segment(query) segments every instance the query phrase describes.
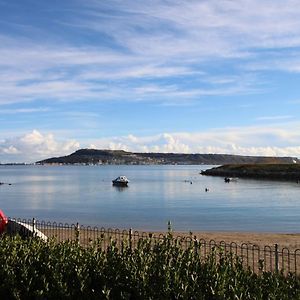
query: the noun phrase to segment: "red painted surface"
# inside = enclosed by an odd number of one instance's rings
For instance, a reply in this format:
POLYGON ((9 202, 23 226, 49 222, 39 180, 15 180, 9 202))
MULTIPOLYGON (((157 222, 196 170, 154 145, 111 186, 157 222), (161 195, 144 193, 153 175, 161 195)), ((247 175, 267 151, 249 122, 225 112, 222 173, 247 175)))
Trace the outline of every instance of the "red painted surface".
POLYGON ((1 209, 0 210, 0 234, 4 231, 6 226, 8 222, 8 219, 7 218, 1 209))

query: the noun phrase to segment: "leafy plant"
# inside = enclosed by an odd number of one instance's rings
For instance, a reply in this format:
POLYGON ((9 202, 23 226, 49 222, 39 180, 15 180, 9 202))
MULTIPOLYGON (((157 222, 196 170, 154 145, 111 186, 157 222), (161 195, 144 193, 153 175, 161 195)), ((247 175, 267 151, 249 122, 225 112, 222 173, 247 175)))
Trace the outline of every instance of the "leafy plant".
POLYGON ((300 277, 292 274, 285 275, 281 273, 261 272, 257 274, 244 267, 240 258, 224 252, 213 252, 206 257, 199 258, 197 244, 192 243, 185 250, 182 246, 183 241, 173 238, 171 230, 162 240, 146 239, 140 239, 134 248, 125 238, 119 245, 113 239, 103 251, 103 239, 98 240, 87 248, 81 247, 77 241, 69 241, 58 243, 53 239, 46 242, 36 238, 22 239, 18 236, 14 237, 4 236, 0 239, 0 299, 213 299, 300 299, 300 277))

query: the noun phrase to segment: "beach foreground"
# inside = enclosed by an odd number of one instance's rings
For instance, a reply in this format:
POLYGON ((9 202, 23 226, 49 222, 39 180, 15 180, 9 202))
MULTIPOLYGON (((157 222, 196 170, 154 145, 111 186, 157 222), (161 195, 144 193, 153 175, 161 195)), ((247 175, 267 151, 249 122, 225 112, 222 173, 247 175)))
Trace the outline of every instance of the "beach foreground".
MULTIPOLYGON (((199 231, 193 232, 173 231, 172 233, 174 237, 190 237, 204 240, 207 242, 214 241, 217 243, 224 242, 227 244, 235 243, 239 245, 245 244, 250 245, 258 245, 262 250, 264 246, 269 246, 273 248, 276 243, 280 249, 288 248, 292 252, 300 248, 300 233, 293 233, 289 234, 285 233, 274 233, 240 232, 220 232, 199 231)), ((63 239, 74 239, 74 228, 56 228, 56 230, 44 228, 42 230, 47 236, 56 236, 63 239)), ((137 237, 146 237, 150 235, 158 237, 166 235, 168 231, 147 231, 133 230, 132 234, 137 237)), ((86 228, 81 228, 80 233, 81 239, 85 240, 94 236, 94 234, 98 236, 101 230, 98 230, 93 234, 93 230, 89 230, 86 228)), ((110 232, 113 236, 120 233, 121 234, 128 235, 128 229, 121 230, 107 229, 104 233, 110 232)))
MULTIPOLYGON (((300 249, 300 233, 293 234, 273 233, 267 233, 245 232, 202 232, 193 232, 193 235, 196 235, 198 239, 201 238, 207 241, 214 240, 219 243, 219 242, 223 241, 227 244, 234 242, 239 245, 244 244, 242 243, 257 245, 260 247, 267 246, 273 246, 277 243, 280 248, 287 248, 293 251, 296 249, 300 249)), ((173 235, 188 235, 188 233, 184 232, 177 232, 173 235)))
MULTIPOLYGON (((85 227, 78 224, 69 225, 33 222, 32 225, 21 223, 25 226, 30 227, 32 231, 26 234, 41 236, 41 234, 46 234, 45 239, 54 238, 54 242, 72 241, 86 248, 94 245, 103 250, 107 249, 112 245, 121 251, 128 245, 131 249, 136 249, 141 243, 148 242, 152 245, 162 242, 166 240, 172 241, 178 245, 183 249, 193 249, 200 257, 204 258, 210 253, 230 253, 239 257, 243 260, 244 265, 251 268, 255 272, 259 272, 259 270, 292 272, 298 274, 300 271, 300 233, 293 234, 279 233, 234 232, 207 232, 203 231, 191 232, 172 231, 170 227, 168 231, 158 231, 154 232, 148 231, 141 231, 130 229, 121 229, 90 227, 85 227)), ((15 232, 12 227, 10 232, 15 232)))

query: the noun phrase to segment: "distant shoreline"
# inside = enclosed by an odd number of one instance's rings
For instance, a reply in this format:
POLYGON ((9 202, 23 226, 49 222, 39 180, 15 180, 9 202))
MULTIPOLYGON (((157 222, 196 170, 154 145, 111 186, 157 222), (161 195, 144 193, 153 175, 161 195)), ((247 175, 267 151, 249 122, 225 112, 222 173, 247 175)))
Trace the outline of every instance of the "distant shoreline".
POLYGON ((17 166, 22 165, 20 166, 28 165, 32 165, 34 164, 26 163, 0 163, 0 166, 17 166))
POLYGON ((229 178, 236 177, 258 179, 276 180, 287 181, 294 181, 300 183, 300 164, 231 164, 229 165, 224 165, 201 171, 202 175, 216 176, 229 177, 229 178))
POLYGON ((120 150, 110 150, 88 149, 80 149, 66 156, 47 158, 47 159, 35 162, 40 165, 47 164, 69 164, 114 165, 171 165, 175 164, 182 165, 218 165, 242 163, 271 163, 275 164, 290 163, 294 162, 300 164, 300 159, 293 157, 277 157, 255 156, 247 156, 224 154, 212 154, 190 153, 155 153, 151 152, 147 153, 141 152, 131 152, 120 150))

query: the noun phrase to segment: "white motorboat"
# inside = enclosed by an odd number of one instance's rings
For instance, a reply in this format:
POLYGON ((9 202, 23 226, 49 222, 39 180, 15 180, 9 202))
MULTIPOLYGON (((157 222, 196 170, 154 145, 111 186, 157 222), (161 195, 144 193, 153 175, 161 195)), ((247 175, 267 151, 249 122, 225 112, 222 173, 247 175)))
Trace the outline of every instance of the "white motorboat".
POLYGON ((116 186, 128 186, 129 181, 126 176, 122 176, 124 175, 117 177, 116 179, 112 181, 113 185, 116 186))

